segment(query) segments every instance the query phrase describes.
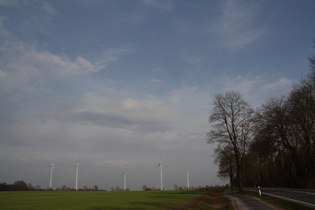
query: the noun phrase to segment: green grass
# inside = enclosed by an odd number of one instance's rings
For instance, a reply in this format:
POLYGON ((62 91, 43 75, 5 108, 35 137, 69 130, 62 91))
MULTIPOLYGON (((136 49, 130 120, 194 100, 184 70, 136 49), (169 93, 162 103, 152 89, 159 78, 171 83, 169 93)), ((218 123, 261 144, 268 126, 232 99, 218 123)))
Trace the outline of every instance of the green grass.
POLYGON ((297 210, 295 209, 303 210, 310 210, 314 208, 307 207, 293 202, 292 202, 278 198, 272 196, 266 195, 262 193, 262 196, 259 196, 257 192, 256 193, 251 191, 244 190, 242 193, 250 196, 255 197, 275 206, 288 210, 297 210))
POLYGON ((198 200, 200 205, 200 209, 205 209, 212 205, 222 205, 217 203, 220 202, 226 202, 224 197, 214 190, 195 190, 191 191, 125 191, 127 192, 119 191, 115 192, 97 191, 27 191, 23 192, 19 191, 11 192, 0 192, 0 209, 19 209, 23 210, 30 209, 43 209, 47 210, 52 209, 93 209, 97 210, 102 209, 163 209, 171 207, 186 200, 190 204, 194 199, 196 197, 201 195, 204 197, 198 200))

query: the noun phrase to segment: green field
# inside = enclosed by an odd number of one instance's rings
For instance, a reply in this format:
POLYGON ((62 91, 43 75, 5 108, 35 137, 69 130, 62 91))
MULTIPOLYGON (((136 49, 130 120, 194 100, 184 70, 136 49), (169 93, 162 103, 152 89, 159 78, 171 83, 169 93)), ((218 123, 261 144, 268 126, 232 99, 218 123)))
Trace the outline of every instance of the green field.
POLYGON ((114 191, 116 192, 108 191, 30 191, 0 192, 0 209, 19 209, 23 210, 30 209, 79 209, 167 209, 177 204, 178 208, 176 209, 208 209, 213 207, 221 209, 231 209, 230 201, 222 195, 222 189, 213 189, 209 190, 177 191, 114 191))

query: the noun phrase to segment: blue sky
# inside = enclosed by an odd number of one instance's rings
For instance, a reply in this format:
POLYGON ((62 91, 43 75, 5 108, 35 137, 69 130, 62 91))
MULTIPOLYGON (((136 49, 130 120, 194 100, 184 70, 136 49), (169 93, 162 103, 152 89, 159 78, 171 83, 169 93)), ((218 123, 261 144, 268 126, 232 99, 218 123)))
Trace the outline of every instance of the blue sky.
POLYGON ((55 163, 53 187, 69 186, 74 187, 75 171, 74 167, 80 153, 80 170, 79 187, 96 185, 104 189, 123 185, 122 170, 127 170, 128 187, 132 190, 140 190, 143 185, 159 187, 159 172, 154 168, 161 159, 169 166, 170 170, 164 170, 165 189, 172 189, 175 184, 182 186, 186 185, 184 172, 190 167, 191 185, 212 185, 225 183, 216 177, 217 168, 213 163, 213 150, 215 145, 206 144, 206 134, 209 129, 208 119, 211 108, 211 101, 215 94, 231 90, 239 91, 253 107, 258 107, 269 97, 277 97, 287 93, 293 85, 309 72, 307 57, 315 53, 311 43, 315 36, 315 2, 311 0, 298 1, 288 0, 271 1, 227 0, 196 1, 180 0, 124 0, 106 1, 92 0, 38 1, 0 0, 0 134, 0 158, 1 182, 11 183, 20 179, 45 188, 49 185, 50 164, 55 163))

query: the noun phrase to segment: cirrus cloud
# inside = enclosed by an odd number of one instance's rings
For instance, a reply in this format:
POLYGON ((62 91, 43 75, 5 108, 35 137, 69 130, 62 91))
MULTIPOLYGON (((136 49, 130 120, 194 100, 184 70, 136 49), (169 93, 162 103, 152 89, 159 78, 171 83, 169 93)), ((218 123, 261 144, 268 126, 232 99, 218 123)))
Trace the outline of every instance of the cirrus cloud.
POLYGON ((224 47, 235 50, 240 49, 260 39, 266 32, 266 28, 261 25, 262 24, 257 24, 257 13, 258 13, 256 5, 254 3, 246 4, 241 4, 240 2, 229 0, 222 6, 221 14, 216 22, 212 26, 210 31, 217 35, 220 41, 224 47))

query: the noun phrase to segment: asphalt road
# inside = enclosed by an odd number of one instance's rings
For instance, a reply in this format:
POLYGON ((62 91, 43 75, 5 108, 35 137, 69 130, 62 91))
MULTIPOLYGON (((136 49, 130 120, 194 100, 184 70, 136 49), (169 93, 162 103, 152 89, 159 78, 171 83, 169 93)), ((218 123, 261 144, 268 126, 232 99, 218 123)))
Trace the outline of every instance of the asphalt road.
POLYGON ((225 191, 225 195, 232 199, 234 204, 235 209, 240 210, 271 210, 274 209, 261 202, 251 197, 243 195, 233 193, 228 189, 226 190, 225 191))
MULTIPOLYGON (((313 189, 304 189, 286 188, 261 188, 262 195, 263 194, 269 195, 273 196, 288 200, 292 202, 295 202, 315 209, 315 190, 313 189)), ((258 188, 251 187, 253 188, 245 188, 243 189, 254 191, 258 193, 258 188)))

